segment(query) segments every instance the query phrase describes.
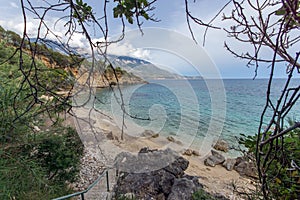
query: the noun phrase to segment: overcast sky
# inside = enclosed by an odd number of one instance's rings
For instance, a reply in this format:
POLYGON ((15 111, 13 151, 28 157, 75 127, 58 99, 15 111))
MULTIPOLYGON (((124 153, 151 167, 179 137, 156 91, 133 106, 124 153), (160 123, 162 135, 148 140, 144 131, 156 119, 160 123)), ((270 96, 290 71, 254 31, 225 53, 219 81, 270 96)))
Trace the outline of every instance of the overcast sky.
MULTIPOLYGON (((235 58, 228 52, 224 48, 224 41, 227 41, 236 51, 241 52, 247 47, 236 42, 226 38, 226 33, 222 30, 209 30, 206 40, 205 46, 202 46, 203 36, 204 29, 194 26, 194 32, 198 42, 198 46, 193 42, 186 23, 184 1, 182 0, 159 0, 156 5, 156 9, 153 12, 157 18, 162 21, 156 23, 145 21, 143 25, 145 35, 143 36, 136 30, 136 26, 128 25, 126 30, 129 31, 124 41, 111 47, 109 52, 119 55, 126 55, 133 56, 150 61, 161 67, 172 70, 183 75, 200 75, 210 77, 233 78, 253 78, 255 69, 246 67, 246 61, 235 58)), ((21 34, 23 29, 23 18, 21 14, 20 4, 20 0, 0 0, 1 5, 0 10, 0 25, 7 29, 13 30, 21 34)), ((191 12, 204 21, 209 21, 224 4, 225 0, 200 0, 190 5, 191 12)), ((109 17, 110 35, 113 38, 116 34, 120 33, 121 26, 120 21, 109 17)), ((83 35, 76 35, 72 41, 74 45, 83 48, 87 45, 86 41, 83 35)), ((269 70, 266 65, 262 65, 258 72, 258 78, 264 78, 269 76, 269 70)), ((35 21, 29 17, 27 27, 29 31, 35 33, 37 25, 35 21)), ((98 13, 102 13, 102 6, 95 4, 101 1, 97 1, 89 0, 90 4, 94 7, 94 11, 98 13)), ((54 32, 62 36, 64 35, 63 25, 57 25, 54 32)), ((59 17, 54 14, 47 18, 48 22, 55 22, 59 17)), ((229 26, 228 22, 221 22, 220 19, 216 21, 216 25, 229 26)), ((94 40, 102 40, 99 34, 93 33, 94 40)), ((285 77, 282 70, 275 75, 278 77, 285 77)), ((109 10, 115 5, 112 0, 109 2, 109 10)), ((39 0, 32 1, 41 4, 45 1, 39 0)), ((230 7, 223 12, 230 13, 230 7)), ((109 15, 112 16, 112 10, 109 15)))

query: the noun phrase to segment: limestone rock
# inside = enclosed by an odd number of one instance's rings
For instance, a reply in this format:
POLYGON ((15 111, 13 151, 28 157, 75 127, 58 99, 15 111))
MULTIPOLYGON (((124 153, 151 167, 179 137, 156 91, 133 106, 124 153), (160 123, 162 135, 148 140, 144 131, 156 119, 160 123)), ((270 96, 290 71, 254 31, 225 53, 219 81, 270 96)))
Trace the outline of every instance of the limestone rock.
POLYGON ((191 149, 187 149, 181 154, 189 156, 195 155, 193 156, 200 156, 200 153, 197 151, 191 149))
POLYGON ((200 155, 199 151, 193 150, 193 155, 196 156, 200 156, 200 155))
POLYGON ((175 141, 174 137, 170 136, 169 137, 168 135, 167 140, 171 142, 175 142, 175 141))
POLYGON ((158 151, 157 149, 151 149, 148 147, 144 147, 138 152, 141 153, 147 153, 151 152, 158 151))
POLYGON ((168 197, 167 200, 188 200, 192 199, 192 194, 201 188, 201 185, 199 184, 195 184, 192 180, 185 177, 183 178, 175 179, 174 183, 172 187, 171 192, 168 197))
POLYGON ((168 136, 166 139, 170 142, 175 143, 179 145, 183 145, 183 143, 181 141, 177 140, 172 136, 168 136))
POLYGON ((216 144, 214 145, 214 149, 225 152, 228 152, 229 151, 229 147, 228 143, 224 140, 220 140, 222 139, 218 140, 216 144))
POLYGON ((159 137, 159 134, 154 132, 155 131, 149 130, 145 130, 141 135, 144 137, 150 137, 155 138, 159 137))
POLYGON ((111 140, 115 140, 116 139, 112 132, 113 131, 109 131, 106 135, 107 139, 111 140))
POLYGON ((240 175, 245 176, 251 177, 253 178, 257 178, 257 170, 255 164, 255 163, 249 161, 243 160, 237 164, 234 168, 240 175))
POLYGON ((183 175, 184 171, 188 168, 189 162, 189 161, 182 157, 178 157, 174 162, 170 164, 166 167, 165 166, 164 170, 167 171, 177 177, 180 177, 178 176, 183 175))
POLYGON ((193 154, 193 150, 189 149, 186 149, 183 153, 183 155, 192 156, 193 154))
POLYGON ((212 155, 209 156, 209 157, 204 160, 204 164, 208 166, 215 167, 215 165, 221 164, 225 161, 225 157, 216 151, 215 150, 211 150, 212 154, 212 155))
MULTIPOLYGON (((125 194, 134 194, 136 199, 156 199, 160 200, 173 199, 191 199, 191 194, 195 191, 201 188, 201 184, 198 181, 197 177, 185 175, 183 171, 187 169, 189 163, 186 159, 180 156, 174 151, 169 149, 163 150, 152 150, 146 147, 145 147, 136 155, 122 153, 119 157, 117 166, 120 167, 121 171, 116 184, 114 191, 117 196, 121 196, 125 194), (167 165, 157 170, 151 170, 136 172, 138 171, 126 172, 124 166, 134 169, 141 169, 141 163, 149 165, 153 162, 166 158, 173 158, 167 160, 167 165), (135 167, 132 165, 139 165, 135 167), (146 161, 147 159, 151 160, 146 161)), ((151 166, 144 166, 143 169, 151 169, 151 166)))
POLYGON ((228 171, 232 171, 236 163, 236 159, 233 159, 229 158, 227 159, 226 160, 223 164, 222 163, 223 167, 225 167, 228 171))

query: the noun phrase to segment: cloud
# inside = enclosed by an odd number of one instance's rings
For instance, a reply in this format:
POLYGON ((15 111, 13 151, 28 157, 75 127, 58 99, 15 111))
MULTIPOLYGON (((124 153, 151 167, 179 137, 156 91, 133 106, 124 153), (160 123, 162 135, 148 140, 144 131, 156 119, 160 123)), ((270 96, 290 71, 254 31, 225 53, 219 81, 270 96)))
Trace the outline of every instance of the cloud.
MULTIPOLYGON (((116 42, 110 43, 106 50, 108 54, 119 56, 127 56, 148 60, 151 58, 149 50, 141 48, 136 48, 131 41, 127 40, 125 40, 123 41, 115 43, 116 42)), ((95 44, 98 42, 105 42, 104 38, 97 38, 99 39, 94 39, 91 41, 95 44)), ((113 41, 117 39, 114 37, 110 37, 112 38, 108 38, 108 41, 112 42, 113 41)), ((102 51, 104 51, 104 48, 102 48, 102 51)))
POLYGON ((10 6, 14 8, 19 8, 19 6, 14 2, 10 2, 10 6))

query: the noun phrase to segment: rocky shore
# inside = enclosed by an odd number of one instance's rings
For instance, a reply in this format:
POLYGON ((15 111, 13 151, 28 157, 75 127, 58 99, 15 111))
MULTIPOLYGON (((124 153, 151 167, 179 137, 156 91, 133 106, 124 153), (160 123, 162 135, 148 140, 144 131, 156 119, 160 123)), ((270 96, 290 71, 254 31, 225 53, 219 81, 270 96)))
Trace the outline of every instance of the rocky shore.
MULTIPOLYGON (((82 167, 79 182, 73 186, 78 190, 85 188, 97 178, 103 171, 106 167, 115 167, 116 162, 121 154, 128 154, 139 155, 143 149, 149 149, 157 151, 166 151, 167 147, 171 147, 176 151, 183 144, 173 136, 165 137, 151 131, 145 131, 139 134, 139 137, 124 135, 124 140, 120 140, 121 130, 113 120, 107 116, 97 112, 92 112, 82 108, 78 108, 75 113, 81 117, 76 119, 75 123, 80 136, 85 146, 85 155, 82 160, 82 167)), ((226 141, 225 144, 220 146, 216 145, 212 149, 211 154, 204 157, 196 149, 184 149, 176 153, 190 164, 184 169, 183 169, 185 176, 193 177, 193 181, 197 176, 198 186, 206 191, 216 197, 223 197, 227 199, 243 199, 239 194, 256 190, 255 181, 256 176, 253 163, 245 158, 226 158, 226 141)), ((155 171, 164 170, 166 166, 161 166, 154 162, 154 164, 148 163, 140 173, 146 173, 146 177, 151 173, 151 177, 155 171)), ((224 140, 216 143, 224 143, 224 140)), ((142 174, 143 179, 148 180, 142 174)), ((173 183, 179 183, 173 179, 173 183)), ((164 195, 165 200, 169 197, 164 195)), ((172 175, 183 178, 182 176, 172 175)), ((134 166, 133 170, 137 170, 134 166)))

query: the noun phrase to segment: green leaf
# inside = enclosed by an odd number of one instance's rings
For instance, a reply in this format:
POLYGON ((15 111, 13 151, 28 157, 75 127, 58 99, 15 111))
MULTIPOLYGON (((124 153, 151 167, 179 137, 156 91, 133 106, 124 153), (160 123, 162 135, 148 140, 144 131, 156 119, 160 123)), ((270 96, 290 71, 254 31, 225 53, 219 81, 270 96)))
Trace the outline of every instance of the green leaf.
POLYGON ((132 17, 128 17, 127 19, 130 24, 133 24, 133 18, 132 17))
POLYGON ((286 11, 284 7, 281 7, 279 10, 275 11, 275 15, 285 15, 286 11))

